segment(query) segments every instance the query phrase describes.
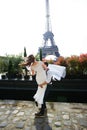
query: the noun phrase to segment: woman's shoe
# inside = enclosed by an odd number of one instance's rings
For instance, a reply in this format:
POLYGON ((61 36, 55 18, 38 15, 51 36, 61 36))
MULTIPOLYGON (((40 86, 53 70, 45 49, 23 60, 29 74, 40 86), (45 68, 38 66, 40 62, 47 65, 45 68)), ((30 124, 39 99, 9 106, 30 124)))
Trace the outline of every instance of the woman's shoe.
POLYGON ((35 101, 36 106, 38 107, 38 103, 35 101))

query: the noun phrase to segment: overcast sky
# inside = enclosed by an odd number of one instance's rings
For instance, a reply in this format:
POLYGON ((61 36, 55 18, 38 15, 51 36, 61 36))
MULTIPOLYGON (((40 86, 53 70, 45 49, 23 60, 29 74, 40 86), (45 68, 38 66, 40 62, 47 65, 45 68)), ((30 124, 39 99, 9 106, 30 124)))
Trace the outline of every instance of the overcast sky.
MULTIPOLYGON (((43 42, 43 35, 46 31, 46 9, 45 4, 46 4, 45 0, 0 0, 0 55, 13 54, 18 54, 23 53, 24 47, 25 46, 27 50, 27 54, 32 54, 30 53, 36 54, 39 46, 42 46, 43 42)), ((79 55, 83 53, 87 53, 87 0, 49 0, 50 4, 50 14, 52 29, 52 31, 54 35, 55 44, 58 46, 60 55, 64 56, 79 55)))

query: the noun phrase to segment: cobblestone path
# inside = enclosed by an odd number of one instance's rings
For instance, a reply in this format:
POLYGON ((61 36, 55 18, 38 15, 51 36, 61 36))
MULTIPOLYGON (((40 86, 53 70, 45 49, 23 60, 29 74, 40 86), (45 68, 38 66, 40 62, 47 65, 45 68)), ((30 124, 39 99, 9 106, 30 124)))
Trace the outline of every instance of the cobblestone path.
POLYGON ((87 104, 79 103, 63 103, 51 102, 47 102, 47 112, 43 118, 35 118, 35 116, 34 115, 37 110, 36 106, 35 106, 34 102, 29 101, 11 100, 0 100, 0 130, 87 130, 87 104))

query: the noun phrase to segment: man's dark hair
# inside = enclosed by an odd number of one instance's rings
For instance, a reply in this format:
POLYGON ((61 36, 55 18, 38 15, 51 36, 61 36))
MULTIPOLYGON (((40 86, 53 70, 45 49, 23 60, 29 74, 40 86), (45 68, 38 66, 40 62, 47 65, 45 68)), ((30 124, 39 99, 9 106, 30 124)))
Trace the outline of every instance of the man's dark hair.
POLYGON ((48 62, 44 62, 44 63, 48 68, 48 62))

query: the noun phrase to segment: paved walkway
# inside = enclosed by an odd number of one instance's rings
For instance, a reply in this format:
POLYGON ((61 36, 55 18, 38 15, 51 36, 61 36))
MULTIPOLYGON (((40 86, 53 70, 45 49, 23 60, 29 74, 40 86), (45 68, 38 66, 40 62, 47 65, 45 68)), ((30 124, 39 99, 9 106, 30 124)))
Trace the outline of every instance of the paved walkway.
POLYGON ((47 109, 48 107, 47 114, 45 114, 45 117, 41 118, 35 118, 34 114, 37 109, 34 103, 35 102, 28 101, 10 100, 0 100, 0 130, 87 130, 87 104, 75 103, 59 103, 51 102, 47 103, 47 109))

